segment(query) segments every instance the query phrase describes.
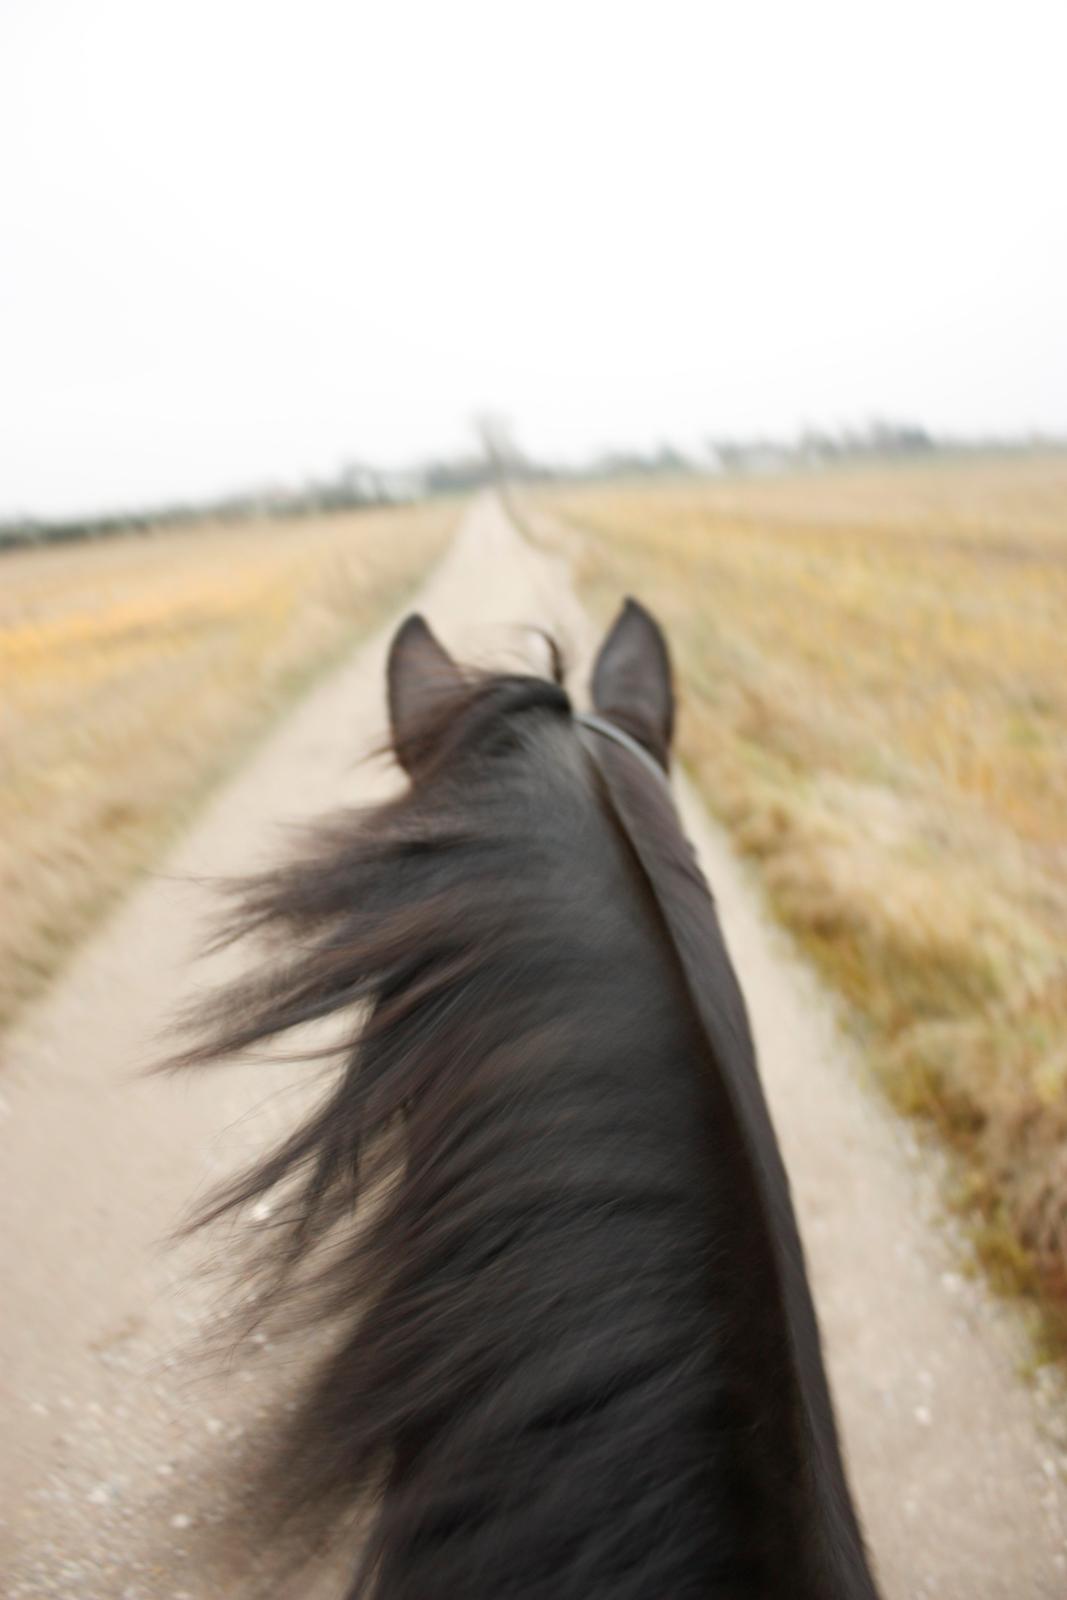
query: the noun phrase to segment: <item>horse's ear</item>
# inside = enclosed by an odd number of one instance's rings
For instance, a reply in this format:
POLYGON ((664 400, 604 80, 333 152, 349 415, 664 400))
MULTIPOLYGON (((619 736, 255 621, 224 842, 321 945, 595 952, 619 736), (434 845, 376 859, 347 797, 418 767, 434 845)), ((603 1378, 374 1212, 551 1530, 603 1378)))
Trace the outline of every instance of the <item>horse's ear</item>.
POLYGON ((387 666, 387 694, 393 746, 400 763, 410 775, 428 744, 437 722, 437 715, 448 700, 456 698, 462 689, 464 681, 459 669, 420 615, 412 614, 401 624, 391 643, 387 666))
POLYGON ((638 740, 667 769, 674 722, 674 695, 670 657, 664 633, 652 615, 634 599, 627 598, 619 615, 603 641, 594 665, 591 689, 595 710, 638 740))

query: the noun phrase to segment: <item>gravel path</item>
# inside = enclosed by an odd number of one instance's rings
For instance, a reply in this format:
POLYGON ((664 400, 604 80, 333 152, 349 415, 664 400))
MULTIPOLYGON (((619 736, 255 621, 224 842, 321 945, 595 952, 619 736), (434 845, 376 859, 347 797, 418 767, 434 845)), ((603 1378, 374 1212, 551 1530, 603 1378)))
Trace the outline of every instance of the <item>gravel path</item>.
MULTIPOLYGON (((266 1063, 179 1081, 137 1079, 176 1003, 218 977, 234 956, 193 963, 212 898, 199 879, 246 869, 278 852, 281 823, 313 816, 342 800, 382 794, 395 781, 381 763, 355 761, 383 729, 384 632, 313 692, 207 809, 162 870, 144 883, 81 952, 45 1000, 4 1043, 0 1098, 0 1156, 6 1209, 0 1245, 3 1315, 0 1336, 0 1591, 11 1600, 212 1600, 258 1592, 252 1518, 233 1531, 242 1448, 292 1380, 292 1354, 260 1346, 206 1372, 188 1358, 218 1298, 200 1246, 166 1247, 166 1234, 195 1196, 292 1122, 312 1089, 297 1072, 266 1063)), ((754 1020, 769 1095, 795 1189, 854 1483, 887 1600, 1024 1600, 1067 1596, 1067 1405, 1056 1384, 1034 1389, 1016 1376, 1026 1351, 1014 1315, 960 1273, 960 1251, 937 1207, 938 1166, 863 1082, 826 997, 768 922, 746 875, 683 782, 682 807, 713 887, 754 1020)), ((586 660, 591 637, 558 558, 523 542, 490 497, 476 502, 446 560, 430 578, 418 602, 454 650, 484 662, 540 660, 541 644, 522 624, 550 624, 576 661, 586 660)), ((336 1594, 336 1575, 325 1558, 315 1584, 299 1583, 292 1596, 336 1594)))

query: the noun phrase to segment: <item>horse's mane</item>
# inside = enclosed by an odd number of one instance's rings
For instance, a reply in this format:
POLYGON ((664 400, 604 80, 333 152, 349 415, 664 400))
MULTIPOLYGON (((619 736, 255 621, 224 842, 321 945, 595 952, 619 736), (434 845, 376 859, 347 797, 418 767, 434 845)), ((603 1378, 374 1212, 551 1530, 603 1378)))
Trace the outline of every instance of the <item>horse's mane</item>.
MULTIPOLYGON (((273 1197, 269 1244, 255 1269, 259 1307, 323 1325, 331 1347, 281 1431, 263 1478, 291 1518, 325 1529, 348 1516, 361 1497, 377 1497, 351 1596, 504 1595, 492 1577, 499 1548, 510 1540, 528 1550, 527 1584, 506 1593, 540 1595, 539 1565, 570 1551, 560 1600, 761 1593, 744 1564, 746 1422, 737 1418, 752 1380, 790 1412, 784 1459, 773 1466, 784 1522, 811 1487, 802 1481, 809 1432, 841 1471, 812 1319, 815 1413, 806 1415, 777 1325, 748 1358, 761 1371, 735 1386, 717 1376, 728 1365, 731 1336, 694 1266, 680 1289, 674 1264, 707 1252, 708 1205, 699 1190, 709 1118, 738 1115, 722 1086, 679 1071, 680 1134, 667 1087, 652 1088, 651 1124, 612 1075, 638 1029, 667 1031, 673 1056, 752 1055, 744 1009, 727 962, 706 975, 711 1023, 692 992, 692 961, 719 954, 692 927, 693 863, 663 840, 670 804, 627 766, 627 752, 588 748, 561 685, 528 676, 466 674, 424 729, 426 755, 417 782, 380 806, 341 813, 315 827, 293 861, 231 888, 221 942, 259 935, 271 959, 197 1007, 178 1066, 206 1065, 290 1036, 336 1064, 337 1081, 316 1110, 272 1153, 209 1200, 195 1226, 273 1197), (720 1468, 740 1481, 734 1528, 705 1511, 718 1553, 688 1511, 710 1496, 709 1464, 694 1458, 693 1434, 722 1440, 720 1468), (506 1279, 514 1252, 539 1229, 550 1229, 549 1275, 540 1283, 506 1279), (598 905, 591 875, 598 851, 629 875, 626 905, 598 905), (472 1284, 495 1277, 513 1295, 513 1314, 490 1328, 472 1284), (447 1433, 444 1461, 471 1470, 467 1481, 441 1481, 426 1465, 447 1433), (577 1293, 587 1293, 604 1326, 570 1328, 577 1293), (666 1417, 686 1436, 680 1459, 664 1456, 666 1417), (633 1305, 615 1300, 633 1246, 633 1305), (630 1495, 631 1526, 620 1528, 614 1497, 630 1495), (648 825, 652 852, 638 850, 633 830, 648 825), (499 1491, 512 1473, 522 1504, 499 1491), (574 870, 560 872, 566 841, 574 870)), ((792 1594, 869 1595, 844 1479, 832 1485, 810 1572, 796 1571, 792 1594)), ((723 1169, 759 1218, 740 1227, 751 1270, 740 1296, 752 1314, 793 1292, 766 1241, 766 1198, 736 1152, 723 1169)), ((804 1276, 792 1228, 784 1273, 804 1276)))

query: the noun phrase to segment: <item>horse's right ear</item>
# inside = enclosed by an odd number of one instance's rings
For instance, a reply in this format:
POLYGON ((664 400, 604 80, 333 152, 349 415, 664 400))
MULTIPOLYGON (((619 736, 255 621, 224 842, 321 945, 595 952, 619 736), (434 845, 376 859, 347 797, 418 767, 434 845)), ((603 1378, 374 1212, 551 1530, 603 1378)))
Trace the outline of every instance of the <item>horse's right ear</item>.
POLYGON ((412 614, 401 624, 391 643, 387 666, 387 694, 393 746, 400 763, 410 775, 426 749, 442 707, 448 700, 456 698, 465 683, 459 669, 420 615, 412 614))
POLYGON ((672 669, 665 635, 651 613, 629 597, 602 644, 594 664, 591 687, 594 709, 636 739, 667 769, 674 722, 674 698, 672 669))

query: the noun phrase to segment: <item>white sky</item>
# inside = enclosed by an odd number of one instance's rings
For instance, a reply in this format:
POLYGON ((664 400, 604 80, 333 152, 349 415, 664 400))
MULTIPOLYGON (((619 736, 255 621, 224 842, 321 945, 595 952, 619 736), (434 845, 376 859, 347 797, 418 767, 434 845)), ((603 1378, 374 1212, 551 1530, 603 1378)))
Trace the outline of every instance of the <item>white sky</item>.
POLYGON ((330 471, 349 456, 389 463, 468 444, 471 414, 490 406, 510 416, 529 450, 567 457, 609 443, 690 445, 710 434, 861 421, 876 412, 952 430, 1067 429, 1067 9, 1062 0, 697 0, 529 0, 526 5, 470 0, 180 0, 0 0, 0 513, 87 511, 330 471))

